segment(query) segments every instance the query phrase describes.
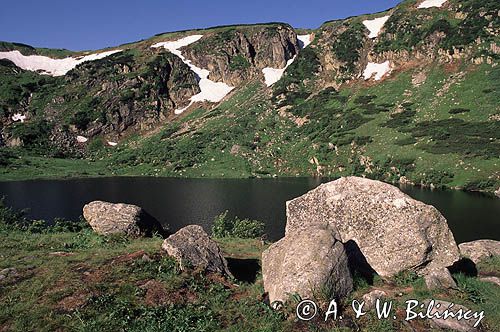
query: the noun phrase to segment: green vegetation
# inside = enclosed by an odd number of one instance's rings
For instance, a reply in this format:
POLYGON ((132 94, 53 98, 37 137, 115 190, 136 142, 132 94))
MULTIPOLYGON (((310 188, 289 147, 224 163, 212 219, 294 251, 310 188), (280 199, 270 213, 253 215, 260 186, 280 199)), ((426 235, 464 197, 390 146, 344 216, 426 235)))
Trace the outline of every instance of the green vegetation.
POLYGON ((231 219, 227 216, 228 210, 215 218, 213 223, 212 230, 212 235, 216 238, 223 238, 228 237, 248 239, 253 239, 261 237, 264 235, 264 227, 266 225, 262 222, 257 220, 241 219, 237 217, 231 219))
POLYGON ((431 36, 440 33, 445 35, 438 40, 438 46, 446 50, 451 50, 455 48, 461 49, 473 43, 479 38, 487 45, 495 40, 495 34, 490 32, 488 27, 500 25, 500 21, 497 14, 498 4, 495 0, 468 0, 466 1, 450 1, 454 7, 467 15, 461 19, 457 19, 453 11, 441 12, 437 9, 431 9, 434 14, 430 19, 425 11, 420 10, 406 6, 401 6, 396 9, 384 26, 384 30, 375 48, 377 52, 392 50, 410 50, 430 42, 431 36))
POLYGON ((311 80, 314 78, 315 73, 317 73, 320 67, 319 59, 316 50, 308 47, 302 50, 297 56, 294 62, 289 66, 281 79, 277 83, 273 85, 273 95, 275 99, 279 96, 284 95, 286 99, 281 101, 280 100, 280 105, 291 105, 299 103, 308 97, 311 93, 311 88, 306 85, 306 81, 311 80), (293 90, 289 92, 289 87, 294 86, 293 90))
POLYGON ((242 55, 237 55, 233 57, 232 57, 230 62, 229 65, 230 70, 244 70, 250 67, 251 65, 247 59, 242 55))
POLYGON ((340 67, 343 71, 350 74, 355 74, 356 64, 360 58, 360 50, 362 49, 364 42, 364 33, 365 27, 361 23, 357 23, 347 27, 347 29, 339 35, 337 40, 333 45, 333 52, 340 61, 344 62, 344 66, 340 67))
MULTIPOLYGON (((355 319, 349 305, 353 299, 360 299, 368 290, 379 289, 385 291, 394 305, 403 308, 407 299, 440 299, 464 305, 473 310, 485 310, 483 325, 486 330, 496 330, 500 327, 499 286, 459 274, 454 275, 458 285, 456 290, 429 291, 421 278, 412 273, 401 273, 388 283, 376 276, 372 285, 360 276, 355 276, 355 290, 341 306, 344 319, 336 322, 319 317, 305 324, 296 319, 293 304, 278 311, 273 311, 265 301, 261 274, 257 271, 256 281, 226 280, 220 276, 191 270, 181 272, 175 260, 160 253, 162 238, 130 239, 119 236, 104 237, 97 235, 82 223, 59 225, 45 225, 34 228, 35 222, 26 220, 23 214, 0 203, 0 269, 5 277, 0 280, 0 329, 12 331, 52 331, 56 330, 71 331, 263 331, 301 331, 305 328, 312 331, 348 331, 358 329, 369 331, 396 331, 402 329, 404 319, 397 310, 398 320, 378 321, 373 312, 355 319)), ((226 257, 236 260, 259 260, 265 247, 258 240, 230 238, 217 239, 226 257)), ((500 258, 494 257, 478 265, 480 275, 500 275, 500 258)), ((409 322, 412 328, 428 328, 427 322, 409 322)))

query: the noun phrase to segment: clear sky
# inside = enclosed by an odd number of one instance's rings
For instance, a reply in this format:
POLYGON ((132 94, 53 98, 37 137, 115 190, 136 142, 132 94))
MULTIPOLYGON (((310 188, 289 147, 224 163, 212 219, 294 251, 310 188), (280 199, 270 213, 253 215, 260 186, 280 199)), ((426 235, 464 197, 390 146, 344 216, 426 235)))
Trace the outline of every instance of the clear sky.
POLYGON ((72 50, 98 49, 147 38, 157 33, 230 24, 272 22, 286 22, 295 27, 316 28, 326 21, 356 15, 381 11, 392 7, 401 0, 303 0, 297 1, 269 0, 105 0, 7 0, 2 3, 0 10, 0 40, 18 42, 40 47, 65 48, 72 50))

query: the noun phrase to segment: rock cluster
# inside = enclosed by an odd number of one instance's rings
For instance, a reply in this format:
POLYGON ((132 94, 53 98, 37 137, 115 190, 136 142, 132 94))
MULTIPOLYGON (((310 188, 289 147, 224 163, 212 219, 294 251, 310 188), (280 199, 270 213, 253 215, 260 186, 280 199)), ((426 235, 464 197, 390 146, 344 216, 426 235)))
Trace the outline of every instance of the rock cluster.
POLYGON ((103 235, 120 234, 134 237, 143 236, 150 236, 157 232, 162 236, 165 232, 160 223, 148 214, 140 207, 133 205, 120 203, 116 204, 102 201, 94 201, 84 206, 83 213, 84 217, 96 233, 103 235))
POLYGON ((390 278, 402 271, 412 270, 422 275, 430 274, 429 283, 432 287, 453 287, 454 282, 446 269, 459 259, 459 251, 445 218, 433 207, 412 199, 394 186, 377 181, 355 177, 346 177, 324 184, 300 197, 287 202, 287 221, 285 237, 266 250, 262 256, 262 267, 265 291, 269 292, 271 302, 278 300, 282 301, 295 294, 305 297, 312 297, 316 289, 325 286, 338 297, 342 297, 351 290, 352 282, 344 247, 347 243, 354 242, 362 256, 373 270, 383 278, 390 278))

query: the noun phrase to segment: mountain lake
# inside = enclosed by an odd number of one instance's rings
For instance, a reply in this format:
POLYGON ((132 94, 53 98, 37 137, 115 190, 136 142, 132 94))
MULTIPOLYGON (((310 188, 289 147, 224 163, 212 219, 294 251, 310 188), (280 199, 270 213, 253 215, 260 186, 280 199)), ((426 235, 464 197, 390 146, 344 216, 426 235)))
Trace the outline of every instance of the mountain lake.
MULTIPOLYGON (((27 216, 34 219, 52 220, 57 217, 75 221, 81 216, 83 206, 90 201, 98 200, 134 204, 142 207, 173 232, 188 224, 199 224, 209 231, 214 217, 228 210, 228 215, 265 221, 267 238, 274 241, 283 237, 286 220, 285 202, 303 194, 328 180, 324 179, 308 178, 248 179, 196 179, 133 177, 111 177, 62 180, 39 180, 0 182, 0 197, 5 196, 6 205, 19 209, 26 209, 27 216)), ((446 218, 457 242, 460 243, 484 238, 500 240, 500 199, 477 193, 421 189, 417 187, 400 187, 404 192, 416 199, 436 207, 446 218)))

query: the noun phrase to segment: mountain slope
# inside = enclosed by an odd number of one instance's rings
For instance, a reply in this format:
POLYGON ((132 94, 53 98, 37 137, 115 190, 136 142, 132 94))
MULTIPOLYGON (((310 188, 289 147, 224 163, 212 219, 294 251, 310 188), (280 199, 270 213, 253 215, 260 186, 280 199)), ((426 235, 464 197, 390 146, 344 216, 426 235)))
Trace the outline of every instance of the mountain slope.
POLYGON ((454 0, 434 2, 411 0, 385 12, 328 22, 311 33, 312 43, 306 47, 301 41, 308 37, 300 36, 288 25, 279 23, 265 25, 221 27, 212 29, 161 34, 147 40, 119 46, 122 51, 96 61, 82 63, 63 77, 43 76, 21 70, 6 60, 0 60, 0 73, 3 137, 7 145, 23 147, 2 149, 6 178, 19 176, 28 169, 36 174, 37 162, 27 166, 12 156, 22 155, 29 160, 35 155, 84 158, 74 164, 98 160, 100 174, 231 177, 266 176, 336 176, 356 174, 394 182, 407 182, 438 187, 459 187, 471 190, 495 191, 500 185, 500 136, 499 82, 499 6, 497 1, 454 0), (200 90, 201 82, 193 67, 210 72, 207 77, 214 82, 234 88, 219 102, 189 102, 200 90), (161 48, 151 48, 156 43, 174 42, 193 35, 204 35, 199 40, 179 49, 180 57, 161 48), (265 83, 265 71, 284 75, 269 88, 265 83), (16 114, 26 117, 23 122, 12 120, 16 114), (77 135, 86 139, 85 143, 75 143, 77 135))

